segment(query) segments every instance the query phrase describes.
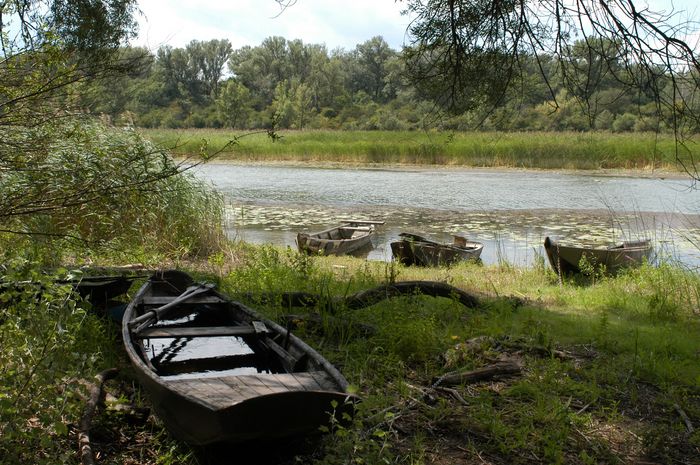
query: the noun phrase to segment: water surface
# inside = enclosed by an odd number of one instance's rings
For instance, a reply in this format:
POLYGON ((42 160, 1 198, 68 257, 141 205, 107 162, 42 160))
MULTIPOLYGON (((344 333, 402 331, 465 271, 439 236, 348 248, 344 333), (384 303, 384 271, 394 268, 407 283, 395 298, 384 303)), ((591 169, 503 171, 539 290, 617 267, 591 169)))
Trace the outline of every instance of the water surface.
POLYGON ((384 221, 368 259, 390 260, 389 242, 396 239, 401 231, 425 233, 439 240, 451 240, 451 234, 459 234, 485 244, 482 257, 485 263, 504 261, 519 265, 528 264, 543 254, 541 243, 548 234, 573 243, 605 244, 627 239, 651 238, 654 242, 658 254, 693 266, 700 265, 697 228, 700 223, 700 193, 689 188, 689 180, 596 175, 557 172, 452 168, 422 169, 321 168, 296 166, 222 164, 209 164, 196 169, 198 175, 212 182, 224 195, 228 203, 227 230, 231 236, 257 243, 270 243, 293 246, 297 231, 313 231, 333 225, 345 219, 374 219, 384 221))

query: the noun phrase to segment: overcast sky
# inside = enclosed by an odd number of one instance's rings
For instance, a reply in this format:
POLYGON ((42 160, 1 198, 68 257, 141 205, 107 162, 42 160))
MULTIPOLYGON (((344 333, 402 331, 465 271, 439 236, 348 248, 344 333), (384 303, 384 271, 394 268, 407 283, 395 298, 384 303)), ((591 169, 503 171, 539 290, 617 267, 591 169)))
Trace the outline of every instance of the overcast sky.
MULTIPOLYGON (((300 39, 305 43, 323 43, 331 50, 338 47, 349 50, 377 35, 381 35, 391 47, 398 50, 405 41, 405 31, 410 19, 400 14, 405 4, 394 0, 297 0, 296 4, 281 13, 278 3, 272 0, 139 0, 139 7, 143 14, 139 19, 140 33, 135 45, 146 46, 154 50, 165 44, 175 47, 183 47, 192 40, 229 39, 235 49, 247 45, 256 46, 269 36, 281 36, 289 40, 300 39)), ((650 0, 653 9, 669 10, 673 6, 677 10, 686 10, 692 17, 699 18, 697 0, 650 0)), ((644 0, 634 1, 639 6, 644 5, 644 0)))
POLYGON ((139 19, 140 32, 135 44, 147 46, 154 50, 166 44, 176 47, 182 47, 192 40, 229 39, 235 49, 247 45, 259 45, 266 37, 281 36, 287 39, 301 39, 305 43, 325 43, 329 50, 339 47, 349 50, 379 34, 395 49, 399 49, 403 43, 406 28, 409 20, 400 14, 403 5, 392 0, 300 0, 282 13, 278 4, 273 0, 139 0, 139 7, 144 15, 139 19))

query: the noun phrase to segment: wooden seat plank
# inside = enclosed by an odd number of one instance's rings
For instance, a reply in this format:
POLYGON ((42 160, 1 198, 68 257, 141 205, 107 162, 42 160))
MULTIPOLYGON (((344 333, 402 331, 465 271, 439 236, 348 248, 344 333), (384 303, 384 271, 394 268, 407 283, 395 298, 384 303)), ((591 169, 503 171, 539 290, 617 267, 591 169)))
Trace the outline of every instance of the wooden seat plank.
POLYGON ((272 394, 276 392, 267 386, 259 377, 261 376, 249 375, 239 377, 240 383, 253 390, 259 395, 263 395, 272 394))
POLYGON ((252 326, 246 325, 238 326, 223 326, 201 327, 150 327, 143 330, 134 336, 143 339, 169 338, 192 337, 211 337, 234 336, 244 336, 257 334, 256 330, 252 326))
POLYGON ((157 373, 162 376, 184 375, 203 371, 212 372, 227 370, 238 367, 247 366, 255 366, 258 356, 254 353, 238 354, 172 361, 166 361, 157 364, 157 373))
POLYGON ((322 371, 316 371, 306 373, 311 376, 318 383, 322 389, 327 390, 334 390, 336 389, 334 381, 328 377, 326 373, 322 371))
POLYGON ((249 387, 244 383, 240 382, 240 380, 244 376, 228 376, 219 378, 229 386, 237 393, 238 397, 237 396, 238 401, 242 401, 251 398, 259 396, 259 393, 256 389, 249 387))
MULTIPOLYGON (((207 304, 221 303, 226 301, 219 297, 214 295, 202 295, 198 296, 195 296, 188 299, 179 304, 180 305, 207 304)), ((179 296, 145 296, 142 301, 144 305, 164 305, 169 303, 179 296)))
POLYGON ((237 392, 219 378, 202 378, 197 380, 206 393, 204 400, 219 409, 225 408, 229 406, 244 400, 240 392, 237 392))
POLYGON ((305 386, 296 379, 293 375, 289 374, 279 374, 275 375, 277 382, 283 385, 290 391, 302 391, 306 390, 305 386))

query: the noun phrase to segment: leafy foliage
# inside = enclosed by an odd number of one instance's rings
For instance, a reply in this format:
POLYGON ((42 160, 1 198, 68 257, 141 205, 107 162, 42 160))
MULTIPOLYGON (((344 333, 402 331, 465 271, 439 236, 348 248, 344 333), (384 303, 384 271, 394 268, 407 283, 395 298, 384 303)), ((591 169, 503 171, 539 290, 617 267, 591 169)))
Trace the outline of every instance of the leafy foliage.
MULTIPOLYGON (((413 130, 431 128, 467 129, 586 131, 595 129, 620 132, 669 131, 674 127, 674 107, 658 105, 656 90, 670 91, 673 75, 660 74, 652 83, 626 64, 621 43, 596 36, 570 44, 564 62, 557 52, 520 56, 514 65, 510 55, 496 49, 465 54, 464 45, 455 49, 408 47, 397 53, 379 36, 357 45, 353 50, 327 50, 324 46, 276 37, 267 38, 258 46, 229 50, 222 41, 194 42, 183 48, 164 47, 159 49, 144 72, 120 79, 117 85, 91 89, 92 99, 85 104, 94 110, 109 113, 114 121, 126 119, 141 127, 184 128, 268 128, 273 120, 277 129, 413 130), (221 80, 215 84, 207 62, 220 63, 228 55, 228 75, 216 74, 221 80), (458 64, 461 68, 460 75, 451 75, 458 64)), ((684 104, 690 113, 699 110, 687 79, 684 104)), ((428 32, 434 23, 415 24, 415 34, 428 32)), ((444 11, 432 21, 450 22, 444 11)), ((688 134, 696 132, 697 126, 687 125, 688 134)), ((140 53, 136 50, 126 51, 123 56, 140 53)), ((690 80, 694 74, 683 75, 690 80)))
POLYGON ((116 346, 106 342, 113 339, 109 328, 93 314, 88 314, 84 305, 69 285, 56 285, 55 278, 64 277, 65 270, 56 275, 46 275, 26 260, 16 259, 5 263, 0 269, 0 345, 4 348, 0 353, 0 454, 6 464, 34 463, 43 464, 67 463, 74 460, 71 451, 66 449, 69 422, 75 421, 82 407, 83 387, 78 381, 88 373, 96 373, 99 368, 114 362, 116 346))
POLYGON ((146 247, 171 251, 178 248, 180 254, 209 254, 219 239, 222 210, 221 198, 186 172, 187 166, 177 164, 168 155, 130 129, 110 129, 88 119, 61 119, 33 128, 1 128, 5 144, 0 145, 0 190, 3 194, 0 207, 3 232, 42 238, 46 241, 68 239, 78 246, 107 246, 111 248, 146 247))

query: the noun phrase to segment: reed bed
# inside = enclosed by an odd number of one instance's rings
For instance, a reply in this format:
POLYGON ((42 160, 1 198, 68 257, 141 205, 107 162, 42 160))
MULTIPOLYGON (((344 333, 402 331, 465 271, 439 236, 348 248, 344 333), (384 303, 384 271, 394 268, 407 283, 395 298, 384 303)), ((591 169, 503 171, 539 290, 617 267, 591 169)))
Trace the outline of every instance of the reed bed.
POLYGON ((691 143, 677 146, 672 135, 658 135, 651 133, 618 134, 603 132, 421 132, 399 131, 339 131, 321 130, 299 131, 281 131, 276 134, 281 137, 274 141, 264 132, 246 134, 227 130, 158 130, 143 130, 143 134, 158 144, 172 149, 175 155, 186 156, 204 152, 225 160, 369 164, 395 164, 554 169, 680 169, 677 158, 687 163, 700 153, 697 147, 691 143), (234 139, 234 144, 227 146, 234 139))

